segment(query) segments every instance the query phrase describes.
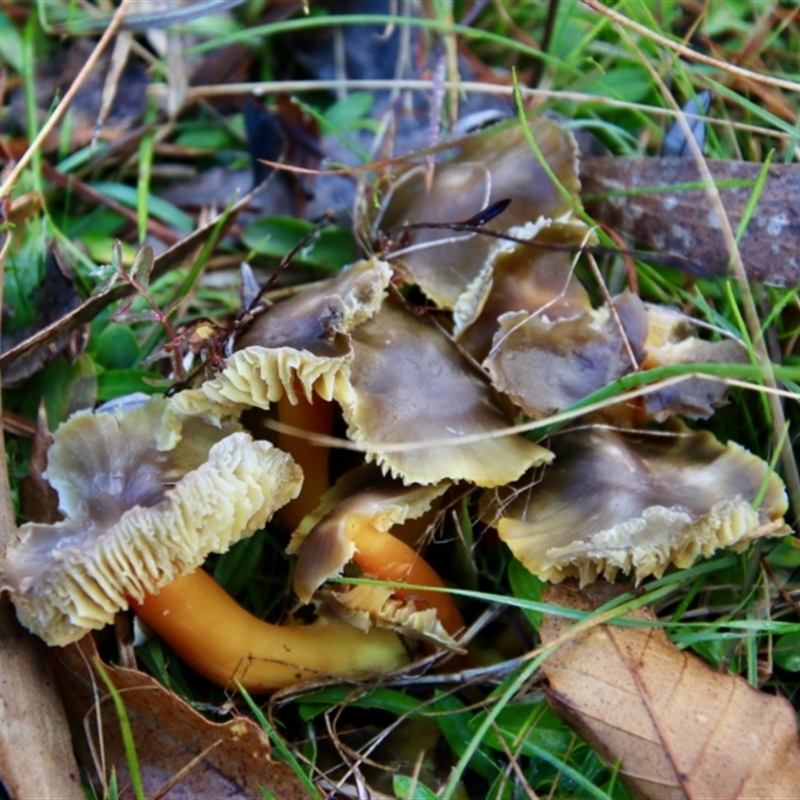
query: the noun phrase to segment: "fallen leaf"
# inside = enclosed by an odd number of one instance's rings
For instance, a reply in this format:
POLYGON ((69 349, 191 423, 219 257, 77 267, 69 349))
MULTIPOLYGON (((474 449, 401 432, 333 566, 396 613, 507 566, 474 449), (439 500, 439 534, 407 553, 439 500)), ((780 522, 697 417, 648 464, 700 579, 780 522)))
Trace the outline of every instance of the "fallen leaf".
POLYGON ((0 597, 0 780, 0 795, 18 798, 48 797, 53 798, 83 798, 77 765, 73 756, 69 732, 50 668, 44 643, 26 631, 17 621, 8 596, 0 597), (1 792, 4 785, 9 795, 1 792))
MULTIPOLYGON (((144 792, 147 797, 158 795, 167 798, 250 798, 262 796, 262 786, 280 800, 299 800, 309 796, 289 765, 272 760, 267 736, 256 723, 243 716, 224 723, 212 723, 150 676, 135 670, 105 664, 106 670, 124 703, 136 748, 144 792), (165 794, 159 792, 181 769, 186 771, 165 794)), ((99 791, 114 767, 123 798, 131 797, 130 778, 118 718, 105 684, 92 666, 98 654, 93 638, 88 636, 66 648, 53 648, 54 670, 62 693, 79 759, 99 791), (102 768, 92 757, 93 752, 101 759, 102 768), (99 776, 98 767, 107 774, 99 776)))
MULTIPOLYGON (((610 764, 620 763, 620 776, 637 798, 797 798, 800 785, 800 745, 796 715, 787 699, 758 691, 738 676, 716 672, 698 658, 677 648, 660 628, 599 625, 563 643, 544 663, 543 670, 550 683, 548 698, 555 711, 610 764)), ((592 611, 625 590, 603 581, 578 591, 575 584, 568 582, 548 588, 543 602, 592 611)), ((540 633, 545 646, 565 634, 573 623, 562 617, 546 616, 540 633)), ((649 608, 630 613, 629 618, 656 621, 649 608)))

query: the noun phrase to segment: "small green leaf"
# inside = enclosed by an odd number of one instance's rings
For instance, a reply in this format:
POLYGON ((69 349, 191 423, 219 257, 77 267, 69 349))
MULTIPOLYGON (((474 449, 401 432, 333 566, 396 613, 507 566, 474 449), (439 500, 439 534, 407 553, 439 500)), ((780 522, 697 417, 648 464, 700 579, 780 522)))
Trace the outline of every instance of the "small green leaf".
POLYGON ((797 547, 795 543, 797 540, 793 537, 786 537, 788 538, 780 542, 767 556, 767 561, 771 567, 776 568, 794 569, 800 565, 800 547, 797 547))
MULTIPOLYGON (((192 217, 168 202, 151 194, 146 194, 149 215, 184 232, 191 232, 194 227, 194 221, 192 217)), ((139 195, 136 188, 121 183, 101 181, 90 184, 93 189, 100 192, 133 210, 137 210, 139 203, 139 195)))
POLYGON ((84 354, 72 364, 63 355, 54 360, 40 375, 41 381, 40 385, 47 413, 48 423, 52 431, 56 429, 60 423, 76 411, 93 407, 97 400, 97 371, 94 363, 88 355, 84 354))
POLYGON ((788 633, 778 638, 774 648, 774 659, 776 664, 783 669, 792 672, 800 672, 800 632, 795 633, 788 633))
POLYGON ((149 285, 151 273, 154 265, 154 253, 152 247, 146 246, 137 251, 132 265, 130 269, 130 275, 136 282, 145 287, 149 285))
POLYGON ((374 688, 356 700, 352 700, 352 688, 348 686, 332 686, 304 696, 303 703, 300 707, 300 713, 303 720, 307 721, 325 712, 332 706, 345 701, 353 707, 372 709, 377 709, 390 712, 398 716, 407 715, 412 716, 421 705, 420 701, 395 690, 380 688, 374 688))
POLYGON ((5 13, 0 12, 0 61, 9 66, 18 73, 21 73, 23 68, 23 44, 22 39, 18 31, 5 13))
MULTIPOLYGON (((256 253, 279 259, 285 255, 315 227, 312 223, 293 218, 276 216, 258 219, 249 225, 242 235, 242 239, 246 246, 256 253)), ((322 230, 311 245, 300 252, 295 259, 297 263, 329 272, 335 272, 355 260, 356 254, 352 233, 340 228, 327 228, 322 230)))
POLYGON ((696 641, 691 644, 691 648, 715 668, 719 666, 725 654, 727 646, 727 642, 725 638, 721 637, 715 637, 700 641, 696 641))
POLYGON ((136 337, 129 327, 111 324, 106 326, 102 332, 93 343, 91 351, 96 363, 107 370, 122 369, 128 369, 136 363, 140 356, 140 349, 136 337))
POLYGON ((345 130, 360 120, 368 117, 374 102, 374 96, 367 92, 352 92, 344 98, 333 103, 322 115, 324 119, 334 130, 345 130))
MULTIPOLYGON (((542 594, 547 584, 527 570, 518 560, 514 559, 509 566, 509 579, 514 596, 520 599, 542 602, 542 594)), ((526 616, 536 630, 540 629, 543 617, 541 612, 528 609, 522 609, 526 616)))
POLYGON ((395 774, 393 777, 393 787, 396 797, 400 800, 437 800, 437 795, 426 786, 410 776, 395 774))
POLYGON ((216 151, 231 146, 231 138, 225 129, 211 126, 204 122, 200 127, 193 126, 181 131, 175 139, 175 144, 182 147, 216 151))

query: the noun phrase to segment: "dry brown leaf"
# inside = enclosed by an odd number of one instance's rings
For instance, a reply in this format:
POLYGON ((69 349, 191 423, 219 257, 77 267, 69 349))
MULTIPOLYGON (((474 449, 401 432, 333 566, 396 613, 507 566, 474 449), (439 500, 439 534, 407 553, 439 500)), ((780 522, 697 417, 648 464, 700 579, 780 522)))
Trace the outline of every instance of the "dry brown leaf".
MULTIPOLYGON (((152 797, 180 770, 192 766, 163 797, 222 798, 250 798, 262 796, 260 787, 264 787, 281 800, 300 800, 308 795, 290 766, 271 760, 269 740, 259 726, 249 718, 241 717, 222 724, 212 723, 151 677, 136 670, 106 665, 107 673, 119 691, 128 715, 136 747, 145 796, 152 797)), ((102 760, 106 781, 113 766, 116 771, 122 799, 132 797, 129 774, 116 711, 102 679, 90 666, 98 656, 93 639, 87 636, 71 646, 53 649, 55 673, 63 696, 80 761, 95 781, 102 780, 91 754, 91 746, 102 760), (95 702, 100 698, 99 731, 95 702)))
POLYGON ((5 596, 0 599, 0 779, 12 798, 83 798, 77 765, 73 756, 69 732, 50 668, 44 643, 23 629, 17 621, 10 600, 5 596))
MULTIPOLYGON (((797 798, 800 791, 800 746, 796 714, 787 700, 756 690, 740 677, 714 671, 700 659, 675 647, 661 628, 599 625, 563 643, 542 666, 550 684, 548 698, 555 711, 610 764, 621 763, 620 776, 637 798, 797 798)), ((586 610, 598 608, 624 590, 605 581, 578 590, 572 582, 549 587, 544 600, 549 603, 586 610)), ((542 629, 542 641, 548 645, 568 631, 573 622, 561 617, 546 616, 542 629)), ((630 613, 633 619, 656 620, 649 608, 630 613)))

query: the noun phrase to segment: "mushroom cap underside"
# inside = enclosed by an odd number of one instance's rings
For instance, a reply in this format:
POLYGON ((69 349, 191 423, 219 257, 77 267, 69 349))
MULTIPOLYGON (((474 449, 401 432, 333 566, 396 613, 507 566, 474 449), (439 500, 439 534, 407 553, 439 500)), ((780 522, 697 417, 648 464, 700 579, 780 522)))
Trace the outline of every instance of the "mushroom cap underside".
POLYGON ((199 566, 210 552, 222 552, 263 526, 275 510, 298 494, 303 475, 290 457, 266 442, 257 442, 230 424, 218 428, 195 420, 180 420, 161 398, 125 414, 78 412, 55 433, 47 474, 58 492, 66 519, 52 525, 30 523, 20 527, 0 569, 0 586, 9 590, 22 623, 50 644, 66 644, 113 621, 114 613, 129 606, 129 597, 139 601, 199 566))

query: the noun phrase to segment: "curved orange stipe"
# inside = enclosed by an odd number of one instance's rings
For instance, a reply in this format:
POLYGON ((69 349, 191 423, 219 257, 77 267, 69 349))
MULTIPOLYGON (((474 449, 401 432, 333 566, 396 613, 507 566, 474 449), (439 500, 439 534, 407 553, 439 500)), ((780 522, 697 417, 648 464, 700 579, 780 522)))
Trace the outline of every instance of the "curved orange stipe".
POLYGON ((191 668, 220 686, 232 686, 237 679, 248 691, 263 692, 283 688, 311 678, 335 677, 360 678, 385 673, 400 666, 408 660, 399 638, 386 630, 374 629, 365 633, 343 622, 319 620, 309 626, 278 626, 264 622, 242 608, 203 570, 196 571, 177 580, 141 603, 131 602, 132 606, 145 623, 160 635, 191 668))
MULTIPOLYGON (((279 510, 278 517, 288 530, 295 530, 306 515, 315 509, 321 496, 329 488, 329 448, 315 445, 310 439, 279 432, 277 443, 279 449, 290 454, 303 470, 304 480, 299 496, 279 510)), ((278 402, 278 413, 280 422, 308 432, 330 435, 332 431, 334 403, 315 396, 313 403, 309 403, 303 394, 302 387, 297 386, 297 403, 293 405, 285 394, 278 402)))
MULTIPOLYGON (((417 551, 389 533, 382 533, 369 523, 357 527, 351 538, 357 550, 352 560, 363 570, 378 579, 382 580, 444 588, 444 583, 438 574, 417 551)), ((439 592, 427 592, 416 589, 396 589, 395 596, 409 600, 422 599, 430 606, 436 608, 439 619, 449 634, 454 635, 464 628, 464 621, 450 594, 439 592)))

